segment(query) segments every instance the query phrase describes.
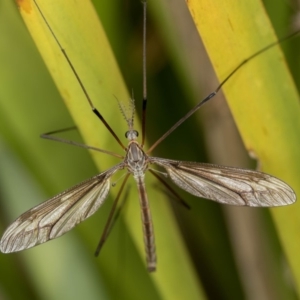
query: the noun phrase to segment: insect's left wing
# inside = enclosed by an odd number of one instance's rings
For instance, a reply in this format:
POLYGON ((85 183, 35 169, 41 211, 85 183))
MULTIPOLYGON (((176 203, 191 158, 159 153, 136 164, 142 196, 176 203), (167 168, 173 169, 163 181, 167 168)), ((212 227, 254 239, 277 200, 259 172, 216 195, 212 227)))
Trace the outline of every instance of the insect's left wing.
POLYGON ((4 253, 14 252, 24 250, 58 237, 62 235, 84 220, 92 215, 102 204, 106 198, 110 188, 110 178, 116 171, 122 167, 121 164, 108 170, 73 187, 25 212, 10 225, 5 232, 0 242, 0 251, 4 253))
POLYGON ((296 196, 293 190, 284 182, 270 175, 260 172, 244 169, 208 164, 192 162, 184 162, 152 157, 151 162, 159 165, 165 168, 172 181, 181 188, 196 196, 212 200, 225 204, 264 207, 280 206, 294 203, 296 200, 296 196))

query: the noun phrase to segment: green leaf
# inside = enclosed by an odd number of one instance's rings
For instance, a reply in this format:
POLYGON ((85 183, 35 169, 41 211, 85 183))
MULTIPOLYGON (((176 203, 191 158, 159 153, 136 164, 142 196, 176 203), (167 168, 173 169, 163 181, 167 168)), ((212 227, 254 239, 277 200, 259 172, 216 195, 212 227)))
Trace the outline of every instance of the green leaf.
MULTIPOLYGON (((174 219, 166 200, 160 195, 160 201, 152 205, 153 215, 157 237, 157 243, 159 264, 157 272, 150 277, 145 268, 143 239, 136 191, 133 187, 124 218, 129 230, 129 237, 125 247, 116 244, 116 235, 108 248, 104 250, 98 262, 91 257, 91 252, 95 245, 95 238, 99 235, 90 231, 96 228, 103 228, 109 205, 101 209, 102 220, 100 226, 95 217, 87 221, 86 230, 79 228, 81 238, 87 242, 89 252, 86 253, 95 264, 99 263, 99 272, 105 283, 105 288, 112 297, 121 294, 123 299, 144 298, 172 298, 176 297, 194 299, 202 297, 201 287, 197 280, 193 267, 187 254, 174 219), (120 264, 116 264, 117 251, 126 252, 120 264), (116 266, 120 275, 117 293, 115 279, 116 273, 116 266), (130 238, 132 234, 133 244, 130 238)), ((118 135, 123 136, 126 123, 122 118, 115 97, 121 102, 128 103, 130 98, 104 32, 90 3, 55 3, 42 0, 38 2, 46 18, 69 57, 79 76, 95 105, 108 122, 116 131, 118 135)), ((20 10, 26 24, 54 79, 63 97, 67 107, 85 142, 90 145, 120 153, 120 149, 107 130, 93 114, 75 77, 32 1, 19 1, 20 10)), ((29 250, 37 256, 36 263, 33 256, 25 260, 32 265, 33 275, 40 290, 51 297, 55 297, 55 286, 60 283, 56 281, 51 288, 53 294, 48 291, 49 287, 40 283, 37 278, 43 278, 46 270, 42 269, 43 259, 37 249, 29 250)), ((91 152, 92 156, 101 171, 119 162, 114 158, 110 158, 96 152, 91 152)), ((32 109, 25 118, 26 124, 34 121, 30 114, 41 115, 40 111, 47 113, 52 110, 51 105, 45 103, 43 97, 34 99, 43 103, 43 110, 32 109)), ((68 176, 61 169, 62 163, 55 164, 49 161, 50 166, 36 172, 47 173, 47 168, 53 168, 63 176, 68 176)), ((149 188, 149 198, 155 199, 159 197, 149 188)), ((75 292, 66 288, 65 294, 70 296, 75 292)), ((78 250, 78 260, 82 259, 82 251, 78 250)), ((112 188, 112 195, 116 195, 117 188, 112 188)), ((75 241, 70 247, 76 249, 77 245, 75 241)), ((53 124, 57 126, 56 122, 60 123, 57 116, 53 124)), ((147 184, 150 188, 153 184, 150 179, 147 184)), ((41 166, 47 165, 48 161, 42 161, 41 166)), ((35 122, 36 130, 40 130, 37 122, 35 122)), ((34 158, 30 156, 28 166, 34 158)), ((54 272, 55 261, 51 265, 54 272)), ((79 159, 74 162, 81 164, 79 159)), ((136 128, 140 129, 137 121, 136 128)), ((38 80, 32 76, 31 80, 38 80)), ((49 94, 45 89, 43 93, 49 94)), ((68 149, 70 154, 73 149, 68 149)), ((129 183, 134 187, 134 182, 129 183)))
MULTIPOLYGON (((299 96, 288 68, 284 60, 284 56, 279 45, 267 51, 247 64, 240 70, 225 84, 223 89, 246 148, 252 154, 256 157, 262 170, 280 178, 292 186, 298 196, 300 193, 299 185, 300 173, 299 148, 300 121, 299 96)), ((241 62, 248 57, 277 39, 271 24, 262 5, 259 1, 242 2, 231 1, 210 3, 195 1, 189 1, 188 6, 195 22, 218 77, 221 81, 237 66, 237 62, 241 62), (202 17, 207 14, 211 17, 202 17)), ((272 215, 296 282, 298 287, 300 283, 299 255, 300 247, 297 242, 299 223, 300 203, 286 207, 271 209, 272 215)))

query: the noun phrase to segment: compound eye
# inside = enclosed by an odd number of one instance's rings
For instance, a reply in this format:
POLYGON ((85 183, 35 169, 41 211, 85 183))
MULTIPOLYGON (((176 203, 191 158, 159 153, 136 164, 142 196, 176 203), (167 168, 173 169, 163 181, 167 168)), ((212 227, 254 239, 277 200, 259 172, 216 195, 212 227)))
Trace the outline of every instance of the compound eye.
POLYGON ((125 133, 125 137, 130 140, 136 139, 139 135, 138 131, 134 130, 130 130, 125 133))

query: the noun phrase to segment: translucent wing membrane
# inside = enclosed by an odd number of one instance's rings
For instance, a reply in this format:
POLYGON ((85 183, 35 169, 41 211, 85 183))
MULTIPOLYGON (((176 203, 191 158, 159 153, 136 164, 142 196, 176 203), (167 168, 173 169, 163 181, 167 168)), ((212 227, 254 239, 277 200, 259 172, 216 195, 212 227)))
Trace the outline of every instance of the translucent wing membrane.
MULTIPOLYGON (((133 127, 134 111, 134 102, 132 102, 130 113, 119 103, 122 113, 127 121, 128 129, 126 136, 129 141, 126 148, 101 113, 94 106, 90 97, 68 55, 58 40, 39 6, 34 0, 37 9, 74 74, 92 110, 120 145, 126 153, 125 157, 101 149, 97 150, 124 159, 123 162, 96 176, 75 186, 68 190, 31 209, 20 216, 5 232, 0 242, 0 251, 6 253, 20 251, 48 241, 62 235, 93 214, 103 203, 107 196, 110 189, 110 178, 116 171, 126 168, 128 172, 122 185, 121 192, 129 175, 132 175, 137 184, 141 209, 147 265, 149 271, 154 271, 156 267, 156 256, 154 232, 144 179, 145 173, 148 169, 150 164, 154 163, 164 168, 173 182, 181 188, 193 195, 226 204, 260 207, 277 206, 292 204, 296 201, 296 197, 292 189, 279 179, 264 173, 249 170, 192 162, 184 162, 153 157, 147 155, 179 126, 191 116, 205 103, 214 97, 222 87, 242 66, 261 53, 278 44, 278 41, 258 51, 243 61, 221 82, 217 88, 188 112, 154 143, 147 152, 143 150, 146 128, 147 87, 146 76, 146 0, 142 0, 143 6, 143 93, 142 118, 142 141, 140 145, 137 141, 138 133, 133 127)), ((96 252, 98 253, 109 232, 113 214, 115 210, 116 202, 96 252)), ((92 146, 84 146, 80 143, 67 141, 71 144, 95 150, 92 146)), ((162 179, 159 180, 176 196, 176 192, 162 179)), ((57 141, 66 141, 60 138, 50 138, 51 132, 42 136, 57 141)), ((286 40, 299 33, 298 31, 281 40, 286 40)), ((184 202, 177 196, 182 204, 184 202)), ((150 173, 156 174, 150 169, 150 173)))
POLYGON ((296 196, 292 189, 284 182, 274 177, 264 173, 255 171, 230 167, 226 167, 217 165, 189 162, 184 162, 158 158, 151 158, 151 162, 155 163, 165 168, 172 181, 181 188, 190 193, 196 196, 216 201, 220 203, 235 205, 241 205, 257 207, 264 207, 279 206, 291 204, 296 201, 296 196))
POLYGON ((8 227, 3 236, 0 243, 0 251, 6 253, 20 251, 48 241, 60 236, 69 231, 79 223, 91 216, 102 204, 106 198, 110 188, 110 178, 118 169, 122 168, 122 163, 98 175, 75 186, 41 204, 29 210, 23 214, 14 222, 8 227))

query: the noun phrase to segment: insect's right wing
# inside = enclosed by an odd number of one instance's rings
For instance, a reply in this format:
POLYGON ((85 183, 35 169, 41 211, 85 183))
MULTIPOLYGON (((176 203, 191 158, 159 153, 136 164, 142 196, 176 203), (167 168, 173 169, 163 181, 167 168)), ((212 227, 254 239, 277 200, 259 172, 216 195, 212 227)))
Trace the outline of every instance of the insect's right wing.
POLYGON ((65 191, 58 195, 40 204, 24 213, 11 224, 6 230, 0 242, 0 251, 4 253, 14 252, 24 250, 53 239, 62 235, 84 220, 92 215, 102 204, 106 198, 110 189, 110 178, 115 172, 123 167, 122 163, 65 191))
POLYGON ((226 204, 235 205, 241 205, 259 207, 266 207, 279 206, 291 204, 296 201, 296 196, 293 190, 284 182, 268 174, 256 171, 216 165, 193 162, 176 161, 161 158, 151 157, 151 162, 159 165, 165 168, 172 181, 181 188, 194 195, 200 197, 226 204))

